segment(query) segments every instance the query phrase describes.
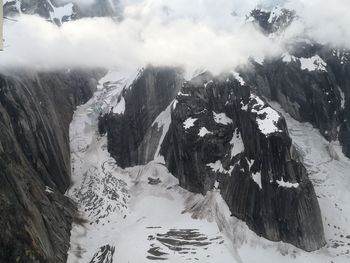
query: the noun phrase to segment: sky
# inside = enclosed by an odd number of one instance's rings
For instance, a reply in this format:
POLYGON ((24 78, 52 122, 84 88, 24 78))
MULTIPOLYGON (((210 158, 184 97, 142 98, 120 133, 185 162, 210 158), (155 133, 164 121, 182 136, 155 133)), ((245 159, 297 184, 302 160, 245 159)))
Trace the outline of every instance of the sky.
MULTIPOLYGON (((6 21, 4 27, 5 41, 5 50, 0 53, 0 68, 17 67, 28 67, 42 69, 82 67, 95 67, 120 68, 133 70, 148 64, 184 67, 189 72, 204 69, 217 73, 245 64, 251 56, 260 59, 265 56, 275 56, 284 52, 284 44, 297 36, 306 35, 322 43, 350 47, 350 18, 347 14, 350 9, 350 0, 336 0, 330 1, 316 0, 272 1, 245 0, 172 0, 168 1, 158 0, 121 0, 120 5, 124 19, 118 22, 109 18, 89 18, 68 22, 59 27, 37 16, 22 16, 17 18, 18 22, 6 21), (278 4, 296 10, 300 20, 292 24, 283 37, 272 39, 261 32, 254 25, 245 23, 245 16, 255 7, 271 8, 278 4)), ((80 2, 84 0, 74 0, 80 2)))

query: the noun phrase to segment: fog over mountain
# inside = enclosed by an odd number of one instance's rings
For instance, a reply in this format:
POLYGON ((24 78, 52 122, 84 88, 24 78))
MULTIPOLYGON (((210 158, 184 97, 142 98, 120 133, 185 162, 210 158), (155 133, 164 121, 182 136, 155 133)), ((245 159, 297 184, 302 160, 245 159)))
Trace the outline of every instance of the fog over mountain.
POLYGON ((212 1, 192 1, 176 0, 165 4, 159 0, 147 0, 143 1, 121 1, 118 8, 122 9, 122 20, 118 21, 108 18, 87 18, 65 23, 59 28, 42 18, 22 16, 17 18, 18 22, 6 21, 5 31, 6 51, 0 54, 1 58, 0 63, 1 67, 18 66, 26 66, 42 68, 73 67, 77 66, 98 67, 108 66, 121 67, 141 67, 148 64, 161 65, 174 65, 183 66, 191 71, 204 68, 216 73, 246 63, 249 57, 261 58, 265 56, 274 56, 284 52, 285 43, 296 37, 307 37, 323 43, 328 43, 335 46, 348 46, 350 42, 350 36, 347 27, 350 23, 350 19, 346 12, 350 7, 348 1, 338 0, 325 3, 319 0, 282 2, 277 3, 296 10, 298 17, 284 33, 272 38, 261 33, 259 29, 252 24, 246 21, 246 15, 255 7, 270 7, 275 6, 276 2, 266 1, 237 1, 219 0, 213 6, 212 1))
POLYGON ((348 0, 259 0, 4 0, 4 49, 0 51, 0 263, 138 263, 142 262, 207 263, 350 263, 350 21, 348 0))

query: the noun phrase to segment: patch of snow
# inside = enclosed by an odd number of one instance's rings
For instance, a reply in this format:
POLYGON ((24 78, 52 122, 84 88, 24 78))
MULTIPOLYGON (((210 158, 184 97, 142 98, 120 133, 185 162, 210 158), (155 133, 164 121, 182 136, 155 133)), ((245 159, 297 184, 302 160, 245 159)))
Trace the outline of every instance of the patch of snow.
POLYGON ((204 127, 202 127, 199 131, 198 135, 201 137, 203 137, 208 134, 213 134, 213 133, 209 131, 204 127))
POLYGON ((257 185, 258 185, 261 190, 262 188, 261 177, 261 173, 259 172, 255 173, 252 173, 252 178, 257 185))
POLYGON ((299 183, 293 183, 286 181, 285 182, 283 178, 280 179, 282 180, 278 180, 276 181, 279 187, 292 188, 297 188, 299 187, 299 183))
POLYGON ((263 134, 267 135, 278 132, 282 132, 281 131, 276 125, 277 122, 279 121, 280 117, 279 113, 270 107, 266 107, 258 112, 258 115, 261 115, 266 114, 265 119, 257 118, 258 127, 263 134))
POLYGON ((45 187, 45 192, 50 193, 50 194, 54 193, 53 189, 48 186, 45 187))
POLYGON ((333 50, 333 56, 337 57, 341 65, 347 64, 349 60, 350 53, 347 49, 343 48, 344 49, 339 49, 333 50))
POLYGON ((213 110, 214 121, 219 124, 226 125, 231 124, 233 123, 232 119, 231 119, 224 113, 215 113, 213 110))
POLYGON ((118 102, 116 106, 113 107, 113 113, 116 114, 124 114, 125 110, 125 106, 126 106, 124 97, 122 95, 120 102, 118 102))
MULTIPOLYGON (((171 122, 171 104, 172 106, 175 102, 174 103, 170 103, 170 105, 161 113, 160 114, 152 124, 153 127, 156 123, 158 126, 158 130, 161 129, 162 129, 162 134, 160 139, 158 143, 158 146, 156 152, 153 158, 158 160, 158 159, 160 156, 160 152, 161 146, 167 133, 168 133, 171 122)), ((164 158, 162 159, 164 160, 160 160, 161 163, 165 163, 164 158)))
POLYGON ((51 0, 48 0, 49 5, 50 5, 53 10, 54 11, 50 11, 50 17, 53 22, 56 19, 60 21, 61 24, 64 17, 68 17, 70 20, 71 16, 74 14, 73 6, 74 7, 73 3, 68 3, 64 5, 59 7, 55 7, 52 3, 51 0))
POLYGON ((238 129, 234 132, 234 133, 232 138, 230 142, 231 146, 231 158, 232 158, 238 154, 243 153, 245 149, 243 141, 241 137, 241 135, 238 129))
POLYGON ((253 58, 255 62, 261 65, 265 64, 264 63, 265 57, 264 55, 255 55, 253 58))
POLYGON ((213 170, 211 171, 222 173, 229 175, 231 175, 232 172, 234 168, 234 166, 230 166, 230 169, 228 170, 225 169, 222 164, 221 160, 218 160, 214 163, 209 163, 205 165, 209 167, 213 170))
POLYGON ((186 97, 190 96, 190 94, 182 93, 181 91, 179 92, 178 92, 177 96, 188 96, 186 97))
POLYGON ((280 6, 276 6, 271 12, 268 21, 270 24, 274 22, 277 18, 278 19, 283 13, 282 9, 283 10, 280 6))
POLYGON ((246 85, 245 81, 243 79, 238 72, 234 71, 231 71, 231 73, 234 77, 240 84, 242 86, 246 85))
POLYGON ((290 62, 298 60, 298 58, 296 58, 296 57, 289 54, 290 53, 286 53, 282 55, 282 61, 286 63, 290 63, 290 62))
POLYGON ((246 158, 246 160, 249 166, 249 170, 250 172, 252 165, 253 167, 254 161, 255 160, 249 160, 251 159, 246 158))
POLYGON ((178 100, 175 99, 173 103, 173 110, 175 110, 178 103, 178 100))
POLYGON ((327 71, 326 66, 327 68, 327 63, 320 57, 317 55, 314 56, 310 58, 300 58, 299 60, 301 64, 301 69, 311 71, 317 71, 315 70, 322 71, 327 71))
POLYGON ((215 181, 214 188, 216 188, 216 190, 219 186, 219 182, 217 181, 215 181))
POLYGON ((211 80, 209 81, 205 83, 204 84, 205 89, 209 84, 214 83, 213 80, 211 80))
POLYGON ((194 124, 197 120, 197 118, 194 118, 190 117, 184 121, 183 126, 185 130, 186 130, 194 126, 194 124))
POLYGON ((341 108, 344 109, 345 107, 345 94, 344 93, 338 85, 339 94, 340 92, 340 96, 341 102, 340 100, 341 104, 341 108))
POLYGON ((103 98, 97 102, 98 106, 95 108, 100 110, 102 114, 108 113, 113 107, 113 113, 118 114, 123 114, 125 110, 125 101, 124 97, 120 97, 122 92, 124 88, 128 88, 131 82, 133 82, 135 77, 139 74, 140 70, 135 71, 131 72, 125 72, 117 70, 109 70, 105 76, 100 79, 97 88, 98 92, 99 91, 103 93, 99 95, 103 98))
MULTIPOLYGON (((251 112, 256 113, 257 113, 257 117, 256 120, 259 128, 262 133, 266 136, 276 132, 281 132, 281 130, 277 127, 276 123, 277 124, 280 118, 280 114, 265 103, 257 96, 251 93, 250 98, 250 104, 253 99, 257 102, 252 106, 252 108, 251 112)), ((248 105, 242 105, 241 109, 247 111, 248 109, 248 105)))

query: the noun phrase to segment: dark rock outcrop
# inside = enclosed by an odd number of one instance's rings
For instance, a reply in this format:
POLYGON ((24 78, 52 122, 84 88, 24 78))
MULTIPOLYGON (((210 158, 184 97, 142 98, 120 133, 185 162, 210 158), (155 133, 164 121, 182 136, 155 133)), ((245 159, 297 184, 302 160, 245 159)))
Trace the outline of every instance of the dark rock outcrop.
MULTIPOLYGON (((271 100, 277 101, 293 118, 303 122, 309 122, 317 128, 325 138, 331 142, 338 139, 342 145, 344 154, 350 158, 350 63, 350 50, 322 45, 305 37, 301 39, 291 40, 286 48, 290 53, 283 54, 282 58, 268 58, 261 64, 254 62, 240 72, 247 83, 257 89, 257 93, 271 100)), ((277 13, 256 9, 250 15, 255 23, 267 34, 280 34, 297 18, 293 11, 282 9, 277 13)))
POLYGON ((158 115, 167 108, 178 92, 183 82, 183 78, 180 70, 172 68, 163 68, 147 67, 139 76, 130 87, 124 89, 121 96, 125 99, 125 112, 122 114, 114 114, 112 108, 110 113, 101 117, 99 126, 100 132, 107 132, 108 140, 108 150, 122 168, 139 164, 145 164, 153 159, 157 149, 161 132, 152 124, 158 115))
MULTIPOLYGON (((320 210, 312 184, 308 178, 306 169, 299 160, 298 154, 292 145, 284 118, 251 92, 250 86, 242 86, 233 75, 223 75, 215 78, 210 74, 203 74, 185 83, 172 106, 170 127, 161 147, 161 152, 170 171, 179 178, 181 186, 193 192, 205 193, 215 187, 219 188, 233 215, 247 222, 248 226, 259 235, 275 241, 283 240, 309 251, 322 247, 325 243, 320 210)), ((109 114, 100 119, 107 132, 109 149, 119 165, 126 166, 141 164, 149 160, 142 159, 142 152, 138 149, 147 138, 143 136, 161 110, 158 105, 151 116, 145 113, 151 109, 145 98, 145 89, 155 90, 154 82, 141 83, 140 79, 146 78, 150 74, 145 71, 130 89, 126 89, 124 95, 133 93, 132 100, 135 104, 126 108, 124 115, 109 114)), ((167 103, 173 100, 168 94, 167 103)), ((166 77, 173 76, 167 72, 166 77)), ((165 100, 162 109, 166 107, 165 100)))
POLYGON ((0 237, 0 262, 65 262, 69 245, 71 224, 74 216, 75 206, 64 194, 70 183, 69 125, 76 105, 86 102, 91 96, 96 84, 97 73, 85 73, 76 71, 59 72, 32 73, 21 71, 0 74, 0 237))
POLYGON ((275 7, 272 11, 268 11, 259 9, 252 10, 247 20, 255 23, 261 28, 264 33, 268 34, 275 33, 279 31, 283 31, 285 29, 293 22, 296 17, 296 15, 294 11, 283 8, 275 7))
POLYGON ((255 87, 260 95, 280 103, 283 108, 294 118, 303 122, 309 122, 315 126, 327 140, 331 141, 339 139, 343 147, 344 154, 350 157, 350 128, 349 123, 350 119, 350 70, 348 62, 350 52, 343 50, 333 49, 315 44, 307 43, 296 43, 291 49, 291 54, 285 54, 283 58, 276 58, 265 60, 263 65, 254 62, 252 67, 247 68, 242 71, 243 78, 251 85, 255 87), (305 63, 309 63, 313 69, 303 68, 305 63))
POLYGON ((308 251, 318 249, 325 244, 322 221, 319 207, 315 193, 304 166, 299 162, 297 153, 293 147, 283 117, 250 92, 248 87, 241 87, 237 81, 230 77, 224 81, 217 78, 209 80, 207 75, 202 82, 198 78, 186 84, 182 91, 185 95, 177 96, 178 103, 172 113, 172 123, 166 139, 161 148, 170 171, 178 177, 182 186, 192 191, 204 193, 214 187, 216 181, 223 197, 227 203, 233 215, 247 222, 247 225, 259 235, 274 241, 284 240, 308 251), (197 119, 192 127, 185 129, 184 124, 188 118, 197 119), (215 121, 219 113, 224 115, 227 122, 215 121), (200 134, 203 127, 207 130, 206 135, 200 134), (272 116, 276 115, 274 121, 272 116))

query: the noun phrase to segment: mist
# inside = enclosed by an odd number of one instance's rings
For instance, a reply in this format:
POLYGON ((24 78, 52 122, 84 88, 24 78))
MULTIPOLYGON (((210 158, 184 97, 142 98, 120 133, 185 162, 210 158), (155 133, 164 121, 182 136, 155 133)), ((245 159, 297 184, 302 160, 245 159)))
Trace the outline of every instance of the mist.
POLYGON ((120 4, 123 10, 123 20, 118 22, 110 18, 86 18, 65 23, 59 27, 37 16, 19 16, 17 22, 7 21, 4 26, 5 49, 0 55, 0 68, 25 67, 41 69, 89 67, 119 68, 125 70, 134 70, 147 64, 179 66, 190 72, 200 68, 218 73, 247 63, 251 57, 260 59, 266 56, 275 56, 284 52, 284 45, 291 37, 306 35, 322 43, 350 47, 349 16, 345 15, 350 8, 350 3, 344 0, 336 0, 329 3, 320 0, 278 1, 258 1, 254 0, 244 1, 232 0, 204 1, 190 1, 181 0, 171 1, 165 6, 164 1, 156 0, 122 0, 120 4), (277 3, 296 10, 301 20, 293 24, 282 39, 272 39, 261 32, 252 24, 245 23, 245 15, 256 7, 270 8, 277 3))

